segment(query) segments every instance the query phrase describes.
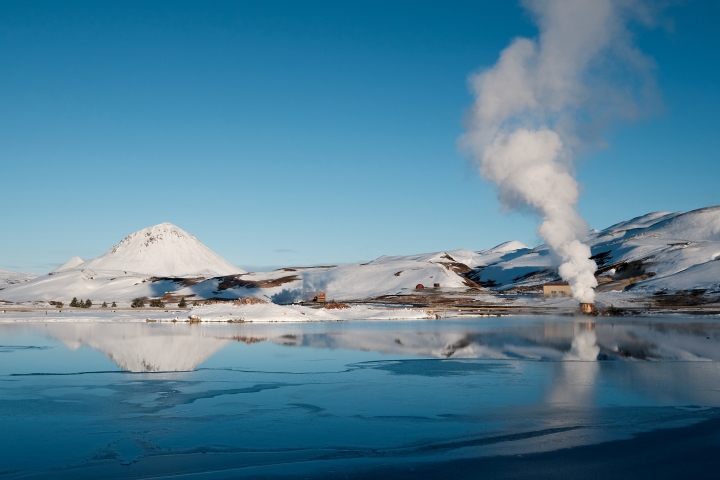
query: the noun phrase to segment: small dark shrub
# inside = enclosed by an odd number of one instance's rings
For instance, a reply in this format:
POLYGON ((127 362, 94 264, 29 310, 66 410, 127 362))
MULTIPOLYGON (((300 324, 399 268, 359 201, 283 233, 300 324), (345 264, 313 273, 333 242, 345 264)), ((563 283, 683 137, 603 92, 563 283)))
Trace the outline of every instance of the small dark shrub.
POLYGON ((154 299, 150 301, 149 306, 151 307, 155 307, 162 308, 165 306, 163 301, 160 299, 154 299))
POLYGON ((134 308, 140 308, 145 306, 144 300, 141 298, 136 298, 132 300, 131 307, 134 308))

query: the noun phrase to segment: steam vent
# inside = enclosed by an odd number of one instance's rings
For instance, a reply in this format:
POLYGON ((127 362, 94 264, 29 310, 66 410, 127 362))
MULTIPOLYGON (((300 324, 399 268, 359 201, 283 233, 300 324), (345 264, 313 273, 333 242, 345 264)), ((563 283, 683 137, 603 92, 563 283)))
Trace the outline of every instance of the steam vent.
POLYGON ((596 309, 594 303, 580 303, 580 306, 582 313, 587 314, 591 314, 595 313, 596 309))

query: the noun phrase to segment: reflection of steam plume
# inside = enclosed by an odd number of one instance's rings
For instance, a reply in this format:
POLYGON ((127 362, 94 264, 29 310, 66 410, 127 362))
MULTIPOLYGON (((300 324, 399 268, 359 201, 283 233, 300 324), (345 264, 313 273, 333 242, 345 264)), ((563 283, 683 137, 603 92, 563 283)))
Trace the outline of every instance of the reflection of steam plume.
POLYGON ((599 370, 599 366, 596 360, 600 351, 595 330, 583 330, 577 332, 572 339, 570 352, 564 355, 564 360, 579 360, 583 362, 562 362, 558 367, 558 374, 553 383, 553 387, 548 396, 547 401, 551 403, 579 406, 593 404, 594 387, 599 370))
POLYGON ((594 330, 582 330, 576 334, 571 343, 571 351, 565 355, 565 358, 570 360, 593 361, 597 360, 600 349, 597 343, 597 337, 594 330))
POLYGON ((523 3, 535 16, 540 32, 537 41, 518 37, 502 52, 496 65, 470 79, 477 97, 463 142, 477 160, 483 176, 497 185, 501 203, 508 209, 529 209, 543 218, 538 233, 547 243, 560 263, 559 273, 570 285, 574 297, 581 302, 593 303, 596 265, 590 258, 590 248, 581 242, 589 227, 575 209, 580 192, 572 170, 573 149, 578 146, 578 123, 584 123, 583 129, 596 125, 611 116, 634 114, 633 99, 648 91, 651 83, 645 74, 649 63, 632 44, 624 24, 629 17, 641 19, 648 14, 640 0, 527 0, 523 3), (622 78, 626 88, 614 84, 606 72, 613 72, 613 78, 622 78))

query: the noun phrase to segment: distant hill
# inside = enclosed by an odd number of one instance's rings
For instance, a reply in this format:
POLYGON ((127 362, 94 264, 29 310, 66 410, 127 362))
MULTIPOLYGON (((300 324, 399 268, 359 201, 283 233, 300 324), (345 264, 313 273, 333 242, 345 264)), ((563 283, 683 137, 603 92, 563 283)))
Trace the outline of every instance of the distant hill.
MULTIPOLYGON (((412 293, 418 284, 431 288, 437 283, 444 291, 538 291, 545 282, 558 279, 556 261, 544 244, 533 249, 515 240, 478 252, 462 249, 407 256, 384 256, 366 263, 315 267, 290 267, 268 272, 247 273, 225 261, 189 234, 171 224, 162 224, 133 233, 101 257, 85 261, 76 257, 49 274, 36 277, 0 272, 0 300, 12 301, 58 300, 67 302, 74 296, 98 301, 127 301, 136 297, 162 297, 174 303, 183 295, 191 299, 258 297, 281 303, 310 299, 320 291, 325 292, 328 300, 342 301, 368 299, 412 293)), ((592 231, 586 239, 598 268, 599 292, 629 291, 638 296, 683 291, 720 293, 720 207, 711 207, 685 213, 655 212, 614 225, 601 231, 592 231)))
POLYGON ((20 284, 31 280, 38 275, 33 274, 29 274, 4 270, 0 270, 0 290, 10 285, 20 284))
MULTIPOLYGON (((679 212, 655 212, 616 224, 601 231, 593 231, 585 241, 591 246, 592 255, 599 267, 597 275, 599 282, 598 291, 631 291, 647 294, 701 289, 720 293, 720 212, 720 207, 709 207, 685 213, 679 212)), ((478 283, 498 291, 524 286, 536 286, 558 278, 556 269, 547 247, 542 245, 534 249, 518 250, 476 268, 469 276, 478 283)))
POLYGON ((73 268, 80 269, 126 271, 161 276, 214 276, 244 273, 244 271, 226 261, 203 244, 193 236, 176 226, 169 223, 164 223, 135 232, 128 236, 102 256, 84 262, 73 268))

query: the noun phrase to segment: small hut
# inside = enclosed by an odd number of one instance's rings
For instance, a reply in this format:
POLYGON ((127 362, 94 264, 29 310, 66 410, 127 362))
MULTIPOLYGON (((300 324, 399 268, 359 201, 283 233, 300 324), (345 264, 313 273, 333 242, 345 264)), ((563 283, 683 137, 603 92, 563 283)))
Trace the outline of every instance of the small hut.
POLYGON ((321 291, 321 292, 318 293, 313 299, 314 302, 325 303, 326 301, 326 293, 321 291))
POLYGON ((556 297, 560 296, 563 297, 567 296, 571 296, 571 291, 570 287, 568 283, 564 281, 556 281, 548 283, 543 286, 543 293, 545 296, 556 297))
POLYGON ((417 290, 421 290, 425 288, 423 284, 417 284, 415 288, 417 290))

